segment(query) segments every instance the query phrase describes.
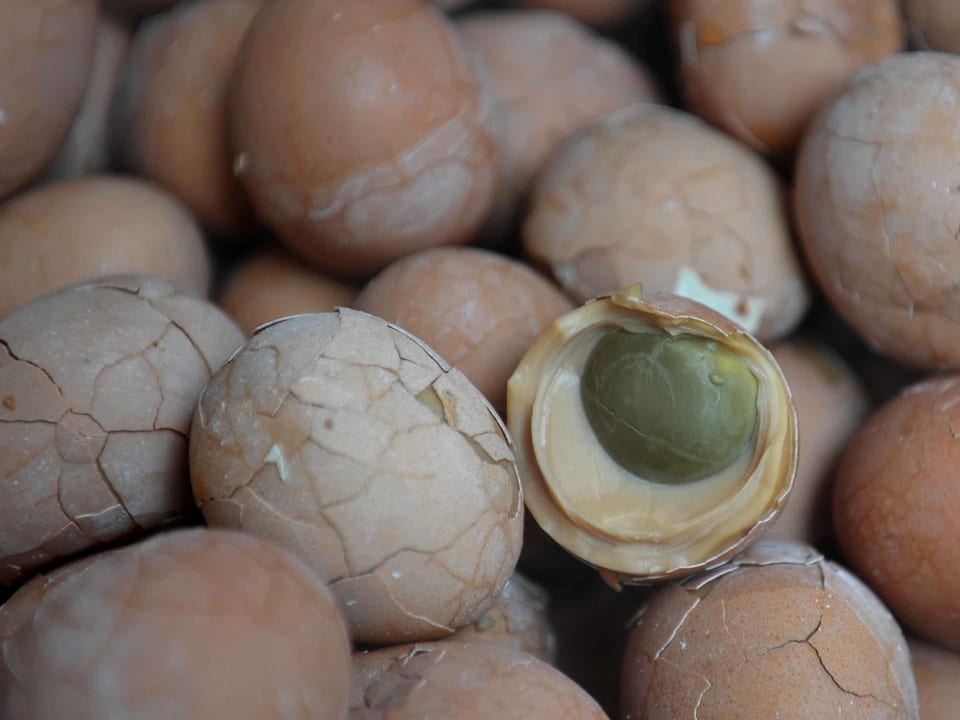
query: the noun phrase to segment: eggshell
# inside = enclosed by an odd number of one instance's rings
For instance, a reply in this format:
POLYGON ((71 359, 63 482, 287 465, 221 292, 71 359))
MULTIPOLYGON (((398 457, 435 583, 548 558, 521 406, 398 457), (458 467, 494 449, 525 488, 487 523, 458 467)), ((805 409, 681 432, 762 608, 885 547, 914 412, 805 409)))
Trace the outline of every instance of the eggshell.
POLYGON ((497 718, 501 720, 601 720, 608 718, 597 703, 574 682, 549 665, 524 652, 495 645, 462 643, 451 640, 390 647, 354 655, 350 715, 353 720, 411 720, 434 717, 450 720, 471 720, 475 718, 497 718))
POLYGON ((196 215, 203 224, 223 237, 250 231, 253 221, 245 195, 231 170, 232 159, 227 139, 227 87, 239 47, 252 18, 261 6, 261 0, 205 0, 180 5, 165 13, 148 18, 137 31, 124 77, 116 130, 125 136, 126 156, 133 169, 178 196, 196 215))
POLYGON ((903 0, 903 7, 913 45, 920 49, 929 49, 955 53, 960 52, 960 6, 952 0, 903 0))
POLYGON ((350 647, 341 614, 329 592, 309 570, 290 555, 268 543, 236 533, 196 529, 167 534, 32 581, 0 610, 0 688, 0 714, 8 718, 95 720, 124 717, 145 720, 213 717, 243 719, 337 720, 345 715, 350 677, 350 647))
POLYGON ((103 276, 124 273, 150 273, 167 279, 181 292, 198 296, 207 295, 210 279, 210 266, 202 235, 194 220, 175 199, 151 185, 135 179, 116 176, 89 176, 46 186, 18 195, 0 207, 0 317, 39 296, 68 284, 103 276))
POLYGON ((681 82, 692 111, 762 152, 782 155, 792 150, 812 116, 855 71, 900 51, 903 44, 904 31, 897 0, 801 0, 795 3, 778 0, 671 0, 670 9, 679 57, 681 82))
POLYGON ((241 332, 217 309, 205 301, 177 294, 169 284, 157 278, 128 276, 75 286, 33 301, 0 320, 0 583, 16 581, 55 561, 94 548, 131 539, 160 526, 183 521, 191 506, 187 468, 187 439, 192 413, 203 384, 242 340, 241 332))
POLYGON ((460 369, 500 413, 505 410, 507 380, 533 341, 553 320, 573 308, 573 304, 551 283, 521 263, 488 251, 471 248, 437 248, 412 255, 397 261, 369 282, 356 299, 356 308, 379 316, 404 328, 426 342, 448 362, 460 369))
POLYGON ((265 5, 252 24, 239 57, 230 112, 235 171, 249 193, 256 212, 291 249, 321 269, 360 276, 369 275, 400 256, 425 247, 466 242, 485 217, 491 201, 495 169, 493 139, 486 127, 480 87, 466 54, 443 14, 422 0, 273 0, 265 5))
POLYGON ((0 199, 35 179, 54 157, 66 137, 85 91, 93 58, 98 6, 96 0, 4 0, 0 10, 0 199))
POLYGON ((910 637, 909 644, 917 687, 922 720, 954 720, 960 703, 960 654, 910 637))
POLYGON ((878 410, 861 428, 845 451, 837 471, 833 497, 834 527, 840 547, 849 564, 884 600, 904 626, 929 639, 960 651, 960 577, 954 560, 960 553, 960 487, 955 476, 960 457, 960 434, 960 376, 937 377, 911 386, 878 410))
POLYGON ((512 221, 517 206, 527 193, 534 178, 548 156, 564 138, 598 118, 637 102, 655 102, 660 94, 646 70, 615 44, 591 32, 568 15, 550 11, 475 12, 457 23, 465 46, 478 61, 493 98, 495 114, 494 126, 498 150, 499 169, 493 222, 503 225, 512 221))
POLYGON ((794 189, 796 218, 804 250, 818 283, 839 313, 876 349, 901 363, 920 368, 960 367, 960 287, 955 280, 960 269, 960 184, 954 159, 960 147, 960 125, 955 121, 960 108, 960 57, 940 53, 921 52, 898 55, 858 72, 813 122, 799 151, 794 189))
POLYGON ((329 585, 344 606, 355 640, 371 644, 439 638, 475 621, 500 592, 516 565, 522 533, 522 497, 509 439, 496 414, 460 372, 451 368, 416 338, 374 316, 345 308, 333 313, 299 315, 262 328, 213 378, 201 395, 191 432, 190 463, 194 495, 209 525, 241 529, 284 546, 306 561, 329 585))
POLYGON ((226 280, 219 294, 218 303, 238 324, 249 337, 260 326, 273 320, 302 313, 331 311, 338 307, 352 307, 357 291, 352 286, 321 274, 282 250, 271 249, 257 253, 235 268, 226 280))
POLYGON ((661 587, 639 614, 630 632, 623 668, 623 718, 653 720, 697 717, 704 720, 725 718, 799 720, 840 717, 876 720, 919 720, 916 691, 906 641, 891 614, 860 580, 843 568, 800 545, 760 543, 729 564, 703 576, 661 587))
POLYGON ((564 290, 579 302, 641 282, 646 293, 669 292, 694 299, 727 316, 764 341, 783 336, 799 322, 810 300, 807 286, 790 238, 782 185, 765 163, 747 148, 689 114, 657 105, 636 105, 606 117, 574 136, 553 156, 536 182, 523 232, 524 247, 532 260, 549 268, 564 290))
POLYGON ((773 346, 771 350, 790 386, 798 419, 799 443, 797 470, 791 494, 783 510, 764 537, 769 540, 777 539, 808 543, 824 550, 832 536, 832 523, 830 509, 830 482, 836 463, 849 440, 865 418, 868 410, 868 400, 858 378, 839 356, 825 345, 804 340, 793 340, 773 346))
POLYGON ((120 73, 126 59, 132 34, 127 26, 110 15, 103 13, 98 20, 92 65, 84 96, 68 134, 54 159, 43 174, 42 181, 64 180, 108 170, 113 162, 113 145, 109 128, 111 109, 120 73))

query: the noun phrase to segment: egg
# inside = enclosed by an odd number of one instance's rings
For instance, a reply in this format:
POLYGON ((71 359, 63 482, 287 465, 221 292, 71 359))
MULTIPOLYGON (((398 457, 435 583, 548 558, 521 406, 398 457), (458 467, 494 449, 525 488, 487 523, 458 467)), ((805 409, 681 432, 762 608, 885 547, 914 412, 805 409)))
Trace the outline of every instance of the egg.
POLYGON ((573 681, 546 663, 522 651, 495 645, 463 643, 449 640, 396 646, 354 655, 350 710, 352 718, 381 718, 392 720, 412 720, 430 717, 441 717, 447 720, 471 720, 475 718, 496 718, 503 720, 606 720, 607 716, 596 702, 573 681))
POLYGON ((467 242, 485 217, 491 201, 495 172, 495 153, 479 85, 466 52, 442 13, 422 0, 272 0, 256 17, 240 51, 229 112, 235 172, 250 195, 255 210, 289 248, 322 270, 366 277, 400 256, 426 247, 467 242))
POLYGON ((811 117, 855 71, 900 51, 903 41, 904 31, 897 0, 804 0, 795 3, 776 0, 671 0, 669 4, 679 59, 681 84, 693 111, 759 151, 782 156, 791 152, 811 117))
POLYGON ((675 720, 681 717, 800 720, 832 717, 895 720, 919 720, 916 689, 905 639, 896 622, 877 597, 851 573, 801 545, 759 543, 731 563, 701 576, 660 588, 638 615, 629 634, 622 675, 623 717, 650 720, 675 720))
POLYGON ((274 545, 237 533, 193 529, 166 534, 136 545, 56 570, 51 576, 35 578, 0 609, 0 688, 0 715, 7 718, 98 720, 121 717, 148 720, 213 717, 239 719, 337 720, 345 715, 350 677, 350 647, 342 616, 328 590, 304 565, 274 545))
POLYGON ((909 638, 909 645, 918 692, 921 720, 953 720, 960 703, 960 685, 956 682, 960 674, 960 654, 914 638, 909 638))
POLYGON ((239 330, 211 303, 176 293, 166 281, 146 276, 123 276, 75 286, 37 299, 0 319, 0 583, 16 582, 57 561, 79 553, 130 540, 160 527, 186 520, 192 508, 187 463, 188 434, 194 407, 204 383, 243 339, 239 330))
POLYGON ((253 225, 247 200, 231 169, 232 158, 227 140, 227 87, 241 41, 255 13, 261 7, 261 0, 204 0, 185 4, 143 21, 135 36, 118 103, 117 131, 124 135, 127 160, 137 173, 157 183, 182 200, 204 225, 222 237, 247 233, 253 225))
POLYGON ((550 282, 519 262, 488 251, 472 248, 436 248, 411 255, 397 261, 369 282, 356 299, 356 308, 382 317, 404 328, 426 342, 448 362, 460 369, 500 413, 505 410, 507 380, 533 341, 555 318, 572 309, 573 304, 550 282))
POLYGON ((650 4, 650 0, 513 0, 514 4, 522 6, 560 11, 570 15, 585 23, 592 25, 607 26, 627 18, 634 13, 650 4))
POLYGON ((960 129, 955 120, 960 107, 960 57, 941 53, 919 52, 894 56, 858 72, 817 116, 805 137, 798 155, 794 186, 795 213, 802 245, 816 280, 835 308, 873 348, 901 363, 923 369, 960 367, 960 287, 955 280, 960 267, 960 245, 956 242, 960 225, 960 177, 953 159, 960 144, 960 129))
POLYGON ((833 499, 834 526, 840 548, 853 569, 882 597, 904 626, 929 639, 960 651, 960 580, 953 559, 960 551, 960 519, 955 511, 960 495, 954 468, 960 459, 956 428, 960 426, 960 376, 950 375, 914 383, 875 412, 855 435, 843 454, 835 479, 833 499))
POLYGON ((783 336, 799 323, 809 303, 809 291, 790 236, 783 187, 771 170, 750 150, 691 115, 661 106, 639 104, 610 115, 573 136, 551 159, 535 184, 523 230, 523 246, 533 262, 546 266, 569 295, 579 301, 641 283, 647 293, 668 292, 694 299, 725 315, 764 341, 783 336))
POLYGON ((495 204, 489 233, 505 232, 545 160, 564 138, 598 118, 637 102, 655 102, 660 93, 647 71, 618 45, 592 32, 564 13, 542 10, 485 12, 468 15, 457 24, 466 47, 478 61, 492 97, 499 166, 495 204))
POLYGON ((789 540, 811 544, 825 550, 832 537, 832 524, 830 510, 830 482, 836 463, 849 440, 865 418, 868 410, 867 396, 856 374, 831 348, 823 344, 802 339, 795 339, 774 345, 771 350, 790 387, 798 419, 798 464, 791 495, 782 512, 765 535, 765 539, 789 540))
POLYGON ((273 320, 302 313, 331 311, 338 307, 352 307, 357 291, 353 286, 317 272, 285 251, 278 249, 269 249, 254 254, 232 270, 219 292, 218 303, 238 324, 249 337, 260 326, 273 320))
POLYGON ((98 8, 97 0, 5 0, 0 9, 0 198, 7 196, 36 178, 54 157, 66 137, 84 94, 93 60, 98 8))
POLYGON ((39 296, 69 284, 103 276, 125 273, 148 273, 165 278, 181 292, 199 296, 206 295, 210 282, 210 264, 202 235, 193 218, 178 201, 154 186, 132 178, 102 175, 84 177, 48 185, 17 195, 0 206, 0 317, 39 296))
POLYGON ((307 314, 281 320, 262 328, 209 382, 201 394, 190 435, 190 467, 194 496, 209 525, 243 530, 290 549, 327 582, 343 606, 356 642, 379 644, 440 638, 476 621, 502 589, 517 562, 522 534, 522 496, 509 438, 495 412, 460 372, 451 368, 421 341, 378 317, 342 308, 334 313, 307 314))
POLYGON ((913 45, 918 48, 936 50, 954 53, 960 52, 960 6, 950 0, 903 0, 903 7, 913 45))

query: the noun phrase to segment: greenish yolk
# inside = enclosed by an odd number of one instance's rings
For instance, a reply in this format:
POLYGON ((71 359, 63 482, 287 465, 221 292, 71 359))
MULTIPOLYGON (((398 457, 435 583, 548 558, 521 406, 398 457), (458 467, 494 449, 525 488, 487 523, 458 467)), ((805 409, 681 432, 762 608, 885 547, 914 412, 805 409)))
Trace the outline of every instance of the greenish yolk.
POLYGON ((708 477, 731 465, 744 452, 756 425, 758 384, 746 360, 712 339, 689 335, 672 336, 621 331, 611 332, 599 341, 588 358, 581 382, 581 400, 592 430, 607 453, 626 470, 649 481, 667 484, 681 484, 708 477))

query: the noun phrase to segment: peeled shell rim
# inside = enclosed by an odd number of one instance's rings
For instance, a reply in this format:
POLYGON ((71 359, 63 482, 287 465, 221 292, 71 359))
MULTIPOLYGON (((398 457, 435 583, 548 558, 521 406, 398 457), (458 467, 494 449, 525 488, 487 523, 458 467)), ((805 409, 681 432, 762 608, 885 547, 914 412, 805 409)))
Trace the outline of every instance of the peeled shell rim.
MULTIPOLYGON (((508 384, 507 415, 528 510, 547 533, 570 553, 605 573, 614 573, 616 581, 639 583, 677 578, 723 563, 761 535, 779 514, 792 488, 797 465, 798 433, 796 413, 787 381, 771 353, 742 327, 698 302, 670 294, 655 294, 645 298, 638 285, 626 291, 599 297, 557 319, 535 341, 518 366, 508 384), (769 394, 771 401, 758 409, 769 418, 779 410, 786 416, 777 436, 784 447, 778 462, 774 453, 772 493, 760 515, 747 527, 710 542, 710 532, 698 541, 710 549, 666 566, 654 559, 676 548, 658 543, 619 542, 584 526, 559 506, 538 462, 532 436, 534 401, 550 374, 545 371, 556 348, 589 327, 600 324, 616 325, 616 320, 629 318, 635 323, 638 314, 652 327, 669 332, 685 332, 718 340, 741 354, 748 349, 752 364, 762 370, 761 394, 769 394)), ((756 473, 756 459, 765 454, 755 452, 750 474, 740 487, 740 492, 756 473)), ((715 530, 726 526, 721 522, 715 530)))

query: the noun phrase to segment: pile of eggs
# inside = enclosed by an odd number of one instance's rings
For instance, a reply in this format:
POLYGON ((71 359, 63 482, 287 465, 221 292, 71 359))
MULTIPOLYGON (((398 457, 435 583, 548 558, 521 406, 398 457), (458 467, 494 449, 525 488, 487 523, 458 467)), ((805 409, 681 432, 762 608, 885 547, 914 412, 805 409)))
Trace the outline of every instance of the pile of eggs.
POLYGON ((170 718, 411 720, 415 718, 802 719, 828 717, 917 720, 954 719, 960 697, 960 483, 960 180, 960 12, 942 0, 4 0, 0 19, 0 719, 170 718))

